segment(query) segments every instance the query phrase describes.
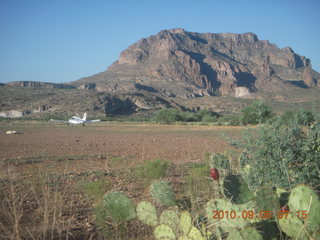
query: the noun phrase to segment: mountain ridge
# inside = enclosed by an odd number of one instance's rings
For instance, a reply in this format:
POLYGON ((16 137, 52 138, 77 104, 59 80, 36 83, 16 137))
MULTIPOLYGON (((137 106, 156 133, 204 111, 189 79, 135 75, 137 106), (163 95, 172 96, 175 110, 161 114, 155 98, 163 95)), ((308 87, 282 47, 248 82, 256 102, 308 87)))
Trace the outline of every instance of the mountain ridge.
POLYGON ((71 84, 78 86, 82 84, 95 83, 98 90, 116 91, 120 84, 127 85, 131 83, 146 83, 146 86, 159 91, 165 96, 190 97, 215 95, 214 92, 222 95, 237 96, 237 87, 247 88, 247 93, 252 92, 282 90, 291 87, 286 83, 308 87, 320 87, 320 74, 312 70, 310 60, 297 54, 289 47, 281 49, 265 40, 261 40, 253 33, 236 34, 232 33, 198 33, 188 32, 183 29, 173 29, 169 30, 163 30, 158 33, 147 38, 143 38, 120 53, 120 57, 105 71, 90 77, 83 78, 71 84), (171 90, 175 83, 177 87, 173 93, 168 94, 166 85, 170 85, 171 90), (183 81, 188 87, 179 86, 183 81), (173 84, 163 84, 168 80, 173 84), (186 90, 189 86, 191 91, 186 90))
POLYGON ((156 34, 140 40, 121 52, 119 58, 103 72, 71 82, 59 84, 55 83, 24 81, 12 82, 0 85, 0 112, 25 109, 22 113, 61 112, 87 111, 91 114, 129 114, 141 111, 152 111, 166 107, 173 107, 185 110, 207 109, 219 112, 235 112, 254 99, 262 99, 286 106, 290 103, 309 103, 320 100, 320 74, 313 70, 309 59, 294 52, 290 47, 280 48, 266 40, 260 40, 256 34, 252 33, 237 34, 233 33, 200 33, 190 32, 180 29, 163 30, 156 34))

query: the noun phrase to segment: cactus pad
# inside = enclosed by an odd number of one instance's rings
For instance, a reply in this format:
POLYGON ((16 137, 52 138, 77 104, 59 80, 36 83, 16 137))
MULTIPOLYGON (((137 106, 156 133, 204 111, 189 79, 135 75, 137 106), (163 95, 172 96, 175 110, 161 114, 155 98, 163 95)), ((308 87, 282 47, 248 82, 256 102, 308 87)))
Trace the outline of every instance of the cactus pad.
POLYGON ((192 224, 192 220, 189 212, 188 211, 184 211, 181 213, 180 220, 180 225, 179 225, 181 230, 184 235, 187 235, 190 231, 192 224))
POLYGON ((232 203, 239 204, 245 203, 253 199, 253 195, 249 189, 249 188, 247 184, 243 178, 239 175, 227 175, 223 180, 221 185, 222 187, 222 191, 225 197, 231 200, 232 203))
POLYGON ((192 240, 205 240, 202 235, 200 231, 195 227, 191 227, 191 229, 188 235, 192 240))
POLYGON ((289 214, 286 218, 279 219, 279 225, 282 231, 288 235, 289 236, 296 239, 309 239, 302 220, 300 220, 297 216, 293 214, 289 214))
POLYGON ((252 227, 248 227, 241 230, 242 231, 235 230, 235 229, 230 232, 227 239, 234 240, 234 239, 241 240, 263 240, 263 239, 262 235, 254 228, 252 227))
POLYGON ((188 236, 181 236, 177 239, 180 240, 194 240, 188 236))
POLYGON ((319 198, 315 192, 310 188, 309 187, 304 185, 302 185, 295 187, 291 192, 289 198, 288 204, 289 206, 290 212, 298 212, 302 213, 303 210, 307 214, 307 218, 305 220, 303 219, 305 222, 306 227, 313 232, 315 232, 320 231, 320 202, 319 198))
POLYGON ((273 189, 269 188, 262 188, 258 190, 257 190, 255 194, 255 201, 259 211, 270 211, 273 213, 277 212, 278 211, 280 207, 279 202, 279 200, 276 193, 273 189))
POLYGON ((157 213, 156 209, 150 202, 146 201, 142 201, 137 205, 137 209, 136 209, 139 220, 148 225, 153 226, 155 227, 158 223, 157 213))
POLYGON ((154 234, 156 239, 159 240, 175 240, 176 238, 176 236, 174 232, 169 226, 162 224, 158 226, 154 229, 154 234))
POLYGON ((151 193, 153 198, 159 203, 165 206, 172 206, 176 204, 175 196, 171 187, 167 181, 156 181, 152 184, 151 189, 151 193))
POLYGON ((111 217, 114 222, 120 223, 124 221, 128 221, 133 219, 137 217, 134 206, 130 200, 124 193, 115 191, 112 191, 108 193, 103 197, 103 206, 106 210, 107 214, 111 217))
POLYGON ((170 226, 174 231, 175 232, 177 232, 179 228, 179 224, 180 220, 177 211, 173 210, 167 210, 163 211, 160 217, 160 224, 162 224, 170 226))
POLYGON ((235 213, 239 215, 242 210, 240 207, 225 200, 221 199, 213 199, 208 202, 206 208, 206 216, 210 224, 217 224, 219 221, 219 225, 224 228, 240 228, 244 227, 247 223, 249 221, 247 221, 242 218, 238 218, 232 219, 224 217, 220 219, 213 219, 214 215, 213 216, 213 211, 220 211, 220 210, 224 212, 227 211, 232 212, 230 211, 235 211, 235 213))
POLYGON ((254 228, 253 227, 250 227, 246 228, 242 230, 240 231, 242 232, 240 232, 244 240, 263 240, 263 238, 261 234, 254 228))

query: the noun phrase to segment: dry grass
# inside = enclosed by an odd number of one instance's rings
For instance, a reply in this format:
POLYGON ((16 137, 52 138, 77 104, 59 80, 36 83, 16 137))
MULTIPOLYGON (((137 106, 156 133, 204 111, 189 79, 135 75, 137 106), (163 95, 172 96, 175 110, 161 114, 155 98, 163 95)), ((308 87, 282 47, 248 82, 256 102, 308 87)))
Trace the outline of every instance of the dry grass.
MULTIPOLYGON (((18 135, 4 135, 0 140, 0 145, 2 152, 0 179, 1 183, 0 206, 0 234, 5 239, 115 239, 115 227, 103 220, 99 223, 97 217, 100 213, 99 204, 103 195, 110 190, 116 190, 124 192, 136 204, 142 200, 151 200, 148 188, 150 181, 137 177, 132 174, 143 165, 143 160, 153 159, 152 154, 157 156, 161 154, 169 158, 159 156, 170 162, 167 173, 160 176, 170 181, 178 198, 185 196, 191 197, 194 204, 193 215, 194 220, 201 215, 200 208, 210 196, 212 188, 205 185, 210 183, 203 170, 194 170, 190 162, 194 162, 198 166, 206 167, 201 163, 205 153, 215 148, 221 150, 230 146, 224 142, 221 132, 226 131, 238 136, 243 128, 196 126, 175 126, 140 124, 124 123, 104 123, 86 127, 69 127, 62 125, 43 124, 39 125, 34 122, 28 122, 24 125, 13 125, 24 134, 18 135), (202 195, 203 199, 193 196, 202 195), (136 147, 129 151, 132 145, 136 147), (189 185, 188 189, 182 186, 189 185)), ((141 239, 153 239, 153 230, 137 220, 122 225, 118 232, 119 238, 124 240, 141 239)), ((0 131, 6 130, 10 125, 4 123, 0 124, 0 131)))

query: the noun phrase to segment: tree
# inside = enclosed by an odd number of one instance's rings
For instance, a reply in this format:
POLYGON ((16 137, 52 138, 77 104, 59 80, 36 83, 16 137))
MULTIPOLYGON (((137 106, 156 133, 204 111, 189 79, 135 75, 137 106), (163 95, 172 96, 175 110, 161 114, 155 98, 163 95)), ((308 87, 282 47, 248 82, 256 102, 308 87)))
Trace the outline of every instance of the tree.
POLYGON ((252 104, 242 109, 243 117, 242 115, 242 120, 244 124, 250 124, 265 123, 265 122, 273 117, 273 112, 271 107, 267 105, 260 101, 254 101, 252 104))
POLYGON ((303 125, 296 121, 290 121, 285 125, 280 118, 247 133, 242 140, 235 144, 243 149, 240 162, 245 178, 252 189, 256 189, 262 186, 275 186, 289 189, 299 184, 308 184, 319 189, 320 177, 320 115, 318 112, 312 123, 308 126, 303 125))

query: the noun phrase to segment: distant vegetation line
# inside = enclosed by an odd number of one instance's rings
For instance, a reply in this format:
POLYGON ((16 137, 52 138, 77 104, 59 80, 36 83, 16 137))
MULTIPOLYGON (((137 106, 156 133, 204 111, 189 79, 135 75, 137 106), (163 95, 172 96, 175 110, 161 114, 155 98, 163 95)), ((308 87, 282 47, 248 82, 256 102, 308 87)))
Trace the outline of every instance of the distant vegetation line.
MULTIPOLYGON (((243 126, 249 124, 261 124, 278 120, 286 124, 294 120, 300 124, 305 125, 310 125, 319 113, 319 111, 315 108, 311 110, 306 109, 288 110, 280 115, 274 112, 271 106, 268 105, 261 101, 254 101, 252 104, 241 109, 241 113, 235 114, 228 114, 222 115, 209 110, 201 110, 192 112, 190 111, 184 111, 174 108, 169 108, 163 109, 144 115, 130 115, 126 116, 120 115, 112 115, 100 118, 103 121, 126 122, 141 122, 163 124, 211 125, 222 126, 243 126)), ((10 122, 11 121, 38 120, 43 121, 47 121, 53 118, 59 118, 67 120, 69 116, 64 116, 60 114, 48 114, 39 119, 37 118, 24 117, 17 119, 0 118, 0 121, 10 122)))

